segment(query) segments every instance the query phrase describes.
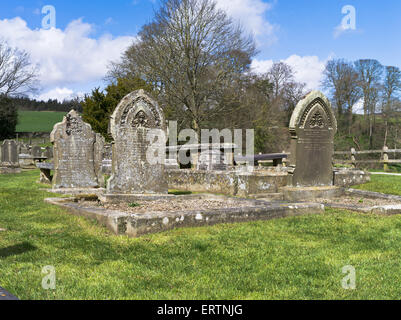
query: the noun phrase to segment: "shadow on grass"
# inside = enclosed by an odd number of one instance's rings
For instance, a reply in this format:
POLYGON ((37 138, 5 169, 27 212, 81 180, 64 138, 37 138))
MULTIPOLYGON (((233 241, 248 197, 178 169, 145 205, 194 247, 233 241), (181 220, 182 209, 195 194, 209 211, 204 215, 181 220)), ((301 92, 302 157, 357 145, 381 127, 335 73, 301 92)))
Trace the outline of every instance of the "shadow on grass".
POLYGON ((12 256, 19 255, 28 252, 32 251, 37 250, 37 247, 34 246, 29 243, 26 242, 12 246, 4 248, 0 248, 0 258, 6 258, 12 256))
POLYGON ((190 195, 193 193, 189 191, 170 190, 168 193, 170 194, 168 195, 174 195, 178 196, 183 195, 190 195))

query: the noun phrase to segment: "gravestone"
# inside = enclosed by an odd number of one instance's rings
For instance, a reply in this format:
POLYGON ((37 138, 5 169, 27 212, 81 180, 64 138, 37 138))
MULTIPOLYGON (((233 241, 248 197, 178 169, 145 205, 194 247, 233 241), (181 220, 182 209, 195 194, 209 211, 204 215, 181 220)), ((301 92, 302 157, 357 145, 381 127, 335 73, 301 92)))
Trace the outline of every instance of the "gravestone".
POLYGON ((32 149, 31 154, 33 158, 41 158, 42 156, 42 148, 39 146, 33 146, 32 149))
POLYGON ((47 148, 46 146, 44 153, 43 151, 43 156, 47 158, 48 159, 53 159, 53 148, 48 146, 47 148))
POLYGON ((19 161, 18 147, 17 143, 13 140, 4 140, 0 148, 0 173, 17 173, 21 172, 19 161))
POLYGON ((83 121, 80 115, 75 110, 71 110, 64 118, 62 122, 55 125, 51 135, 51 141, 53 144, 53 150, 54 166, 53 189, 74 188, 98 188, 102 185, 102 181, 99 181, 97 166, 95 162, 97 149, 95 146, 97 142, 97 137, 96 133, 92 131, 91 126, 83 121))
POLYGON ((330 103, 326 97, 321 93, 317 91, 313 91, 307 95, 304 99, 299 102, 294 111, 290 122, 291 144, 291 166, 293 169, 290 176, 290 185, 297 187, 312 187, 333 186, 333 169, 332 160, 334 149, 333 139, 337 131, 337 122, 330 103))
POLYGON ((108 182, 107 189, 107 195, 168 194, 168 189, 165 173, 165 139, 160 139, 160 134, 166 135, 166 124, 163 113, 156 102, 146 94, 144 90, 139 90, 132 93, 123 98, 115 110, 110 121, 110 129, 112 137, 114 141, 112 155, 112 175, 108 182), (147 157, 150 154, 159 156, 159 161, 155 161, 153 157, 147 157), (151 152, 155 149, 155 153, 151 152))
POLYGON ((227 166, 225 162, 225 160, 224 153, 222 152, 218 149, 211 149, 209 150, 205 150, 200 153, 198 160, 197 166, 197 170, 205 170, 207 171, 220 170, 222 171, 227 170, 227 166))
POLYGON ((99 186, 103 188, 105 183, 103 169, 103 163, 105 147, 105 141, 104 137, 100 134, 96 132, 96 138, 94 146, 94 158, 95 172, 97 173, 97 177, 99 185, 99 186))
POLYGON ((28 146, 24 144, 20 144, 19 153, 19 154, 23 154, 28 155, 29 153, 29 148, 28 146))

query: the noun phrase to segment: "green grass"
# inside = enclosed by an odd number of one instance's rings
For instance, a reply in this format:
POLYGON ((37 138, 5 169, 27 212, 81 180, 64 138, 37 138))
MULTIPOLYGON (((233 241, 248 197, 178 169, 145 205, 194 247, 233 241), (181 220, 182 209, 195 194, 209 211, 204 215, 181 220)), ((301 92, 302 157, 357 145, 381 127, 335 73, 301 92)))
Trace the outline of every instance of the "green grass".
POLYGON ((377 169, 369 169, 370 172, 374 172, 397 173, 401 173, 401 164, 396 164, 392 165, 388 165, 388 169, 386 172, 383 168, 377 169))
POLYGON ((401 177, 399 176, 376 175, 371 175, 371 182, 361 185, 352 187, 356 189, 370 191, 384 193, 396 195, 401 195, 401 177))
POLYGON ((0 232, 0 285, 22 299, 398 299, 401 295, 401 261, 399 257, 401 250, 401 216, 384 217, 331 210, 322 215, 309 215, 268 221, 189 229, 180 229, 160 234, 134 239, 113 236, 104 228, 89 220, 67 214, 61 209, 44 203, 43 198, 50 196, 35 183, 39 176, 38 170, 15 175, 0 175, 0 228, 6 228, 7 232, 0 232), (357 289, 352 292, 341 288, 342 268, 347 265, 355 266, 357 276, 357 289), (47 291, 41 288, 42 268, 50 265, 56 268, 56 291, 47 291))
POLYGON ((51 132, 55 123, 62 122, 63 116, 67 113, 63 112, 48 112, 26 111, 19 111, 18 124, 16 130, 18 132, 51 132))

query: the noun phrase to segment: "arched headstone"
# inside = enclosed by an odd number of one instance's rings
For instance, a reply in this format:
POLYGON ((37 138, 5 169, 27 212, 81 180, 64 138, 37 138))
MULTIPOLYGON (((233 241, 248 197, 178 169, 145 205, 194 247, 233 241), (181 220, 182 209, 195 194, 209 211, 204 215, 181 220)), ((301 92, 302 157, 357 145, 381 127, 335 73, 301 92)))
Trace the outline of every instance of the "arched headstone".
POLYGON ((123 98, 115 110, 110 121, 110 129, 112 137, 114 141, 112 156, 112 175, 108 182, 107 190, 107 194, 114 195, 119 194, 123 195, 138 194, 167 194, 168 192, 164 161, 165 157, 165 140, 159 138, 162 133, 165 137, 166 125, 163 113, 156 102, 146 94, 144 90, 140 90, 132 93, 123 98), (154 149, 160 159, 157 161, 148 155, 152 153, 150 147, 154 149))
POLYGON ((53 189, 68 188, 97 188, 102 187, 101 183, 99 179, 95 162, 95 155, 96 133, 92 131, 91 126, 83 121, 80 115, 74 109, 64 117, 63 122, 56 124, 51 134, 51 141, 53 144, 53 149, 54 167, 55 171, 53 179, 53 189))
POLYGON ((291 144, 291 165, 294 169, 291 184, 295 187, 333 186, 333 171, 332 160, 334 149, 333 139, 337 131, 337 122, 329 100, 320 92, 314 91, 307 95, 304 99, 299 102, 294 111, 290 122, 291 144))

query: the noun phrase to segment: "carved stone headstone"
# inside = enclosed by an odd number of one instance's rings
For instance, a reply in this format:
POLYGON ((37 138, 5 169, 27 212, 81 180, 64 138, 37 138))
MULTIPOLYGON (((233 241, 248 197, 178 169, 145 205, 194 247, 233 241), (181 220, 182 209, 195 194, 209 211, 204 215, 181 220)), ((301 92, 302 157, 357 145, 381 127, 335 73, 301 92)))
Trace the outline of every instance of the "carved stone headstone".
POLYGON ((105 141, 104 137, 100 134, 96 132, 96 138, 94 146, 94 160, 95 172, 97 173, 97 177, 99 185, 99 186, 103 188, 105 183, 103 172, 103 164, 102 162, 104 158, 105 141))
POLYGON ((19 166, 19 162, 18 147, 17 143, 13 140, 4 140, 1 146, 0 152, 1 154, 0 162, 0 166, 5 167, 14 168, 18 168, 19 166))
POLYGON ((330 103, 326 97, 321 93, 317 91, 313 91, 307 95, 304 99, 299 102, 294 111, 290 122, 291 144, 291 165, 294 169, 292 175, 291 185, 295 187, 306 187, 333 186, 333 171, 332 160, 334 149, 333 140, 337 130, 337 122, 330 103))
POLYGON ((166 134, 166 124, 163 113, 156 102, 146 94, 142 89, 131 93, 122 99, 112 116, 110 122, 110 130, 114 141, 112 155, 112 175, 108 182, 107 190, 107 194, 113 195, 154 194, 167 194, 168 192, 164 161, 165 157, 165 141, 161 141, 160 137, 160 133, 166 134), (159 162, 148 155, 153 154, 159 157, 159 162), (155 154, 151 150, 158 150, 155 154))
POLYGON ((197 165, 197 170, 208 170, 206 171, 215 170, 227 170, 227 166, 225 162, 225 160, 224 153, 217 149, 212 149, 208 150, 205 150, 200 153, 197 165))
POLYGON ((102 181, 99 181, 97 167, 95 164, 95 155, 96 133, 93 132, 90 125, 84 122, 78 113, 74 109, 64 117, 63 122, 56 124, 51 134, 51 141, 53 144, 54 170, 55 169, 53 180, 53 189, 68 188, 98 188, 102 186, 102 181))

